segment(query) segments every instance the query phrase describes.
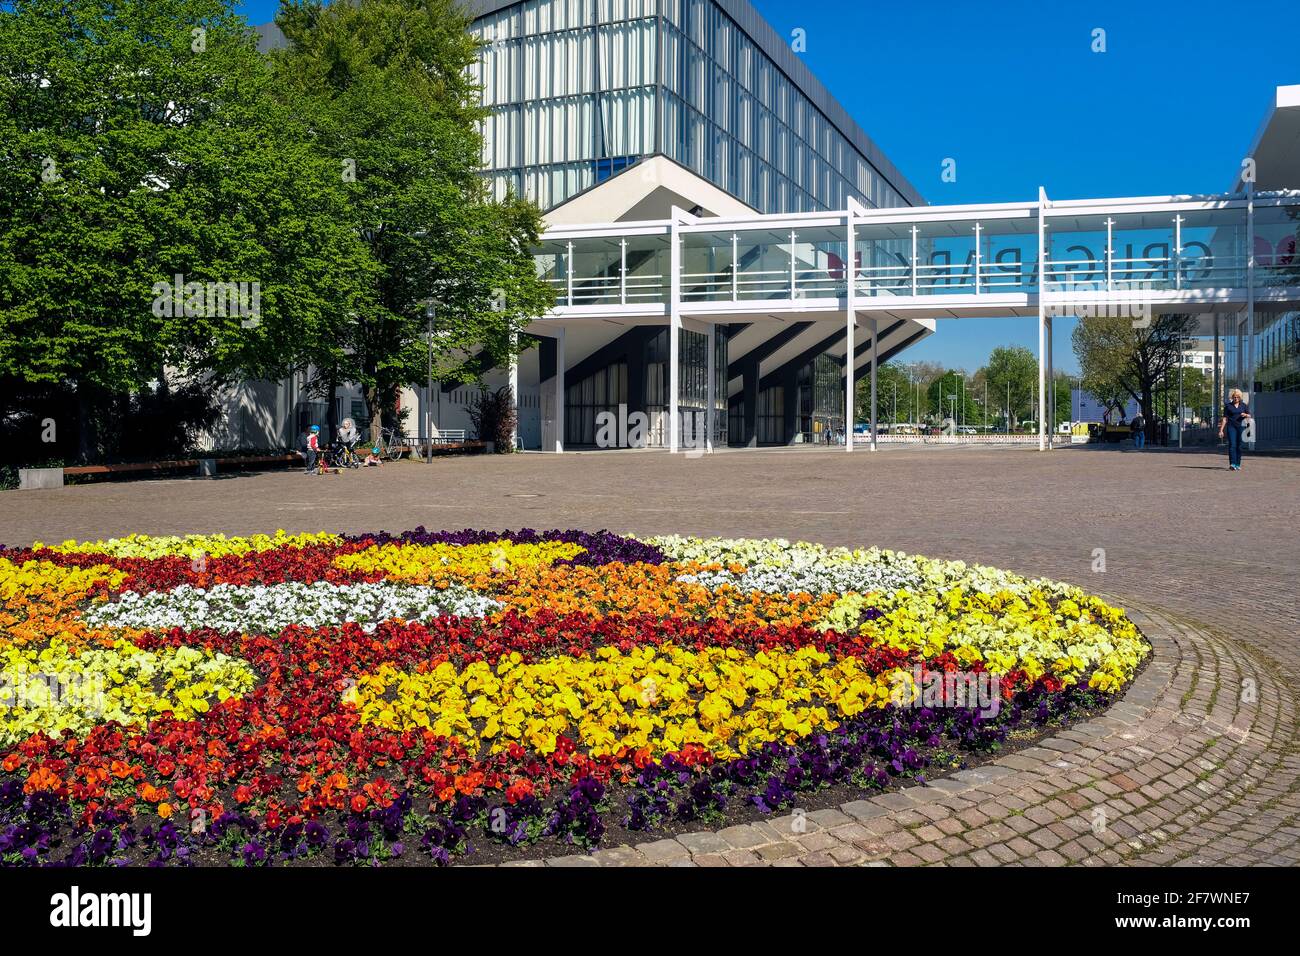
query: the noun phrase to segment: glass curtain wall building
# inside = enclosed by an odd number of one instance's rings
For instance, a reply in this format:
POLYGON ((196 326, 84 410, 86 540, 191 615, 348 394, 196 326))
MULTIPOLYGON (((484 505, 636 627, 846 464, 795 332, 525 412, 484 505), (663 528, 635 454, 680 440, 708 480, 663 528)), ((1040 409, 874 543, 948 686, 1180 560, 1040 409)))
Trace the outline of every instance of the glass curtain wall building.
MULTIPOLYGON (((496 196, 525 195, 546 210, 554 209, 653 157, 664 156, 759 213, 803 213, 845 208, 852 198, 874 209, 923 204, 920 197, 762 17, 745 0, 524 0, 470 4, 478 15, 472 29, 485 44, 476 77, 491 115, 485 124, 483 162, 496 196)), ((845 434, 844 388, 827 386, 832 376, 843 378, 845 358, 822 355, 768 375, 747 417, 744 394, 726 394, 738 355, 728 353, 729 327, 719 326, 715 362, 724 385, 713 436, 714 444, 783 444, 845 434)), ((667 444, 667 330, 654 335, 633 329, 608 354, 608 364, 581 363, 565 383, 564 443, 578 447, 596 445, 600 415, 626 405, 649 416, 648 444, 667 444)), ((572 273, 585 277, 564 293, 572 304, 593 305, 660 300, 670 251, 661 237, 631 238, 626 248, 599 240, 547 251, 542 272, 560 284, 572 273)), ((765 298, 762 275, 786 275, 792 249, 803 266, 814 270, 838 236, 815 248, 807 234, 796 250, 788 236, 770 236, 739 251, 749 277, 746 294, 765 298)), ((688 331, 681 342, 679 410, 684 431, 698 421, 706 401, 707 337, 688 331)), ((683 251, 692 280, 683 297, 701 301, 731 291, 730 266, 716 263, 716 245, 694 238, 683 251)), ((883 240, 868 256, 898 252, 883 240)))
MULTIPOLYGON (((700 196, 715 195, 712 213, 799 214, 846 208, 852 199, 871 209, 922 205, 921 197, 750 3, 739 0, 464 0, 483 53, 471 72, 489 114, 483 125, 483 168, 495 196, 526 196, 548 214, 572 217, 585 197, 594 200, 592 216, 607 218, 600 187, 647 198, 635 211, 642 218, 666 217, 668 209, 641 179, 651 164, 670 162, 692 181, 687 212, 700 196)), ((828 361, 852 364, 853 358, 828 356, 820 365, 800 348, 797 363, 768 358, 758 395, 740 382, 756 370, 739 362, 781 330, 776 322, 752 323, 740 344, 735 338, 744 324, 717 323, 714 363, 721 386, 721 413, 714 416, 714 444, 780 444, 814 439, 829 430, 821 421, 843 420, 843 396, 836 409, 821 409, 809 382, 828 379, 828 361)), ((564 411, 540 414, 569 446, 594 444, 602 412, 625 406, 650 417, 649 444, 666 444, 669 397, 667 329, 633 328, 611 344, 584 330, 570 330, 565 356, 564 411)), ((598 239, 547 249, 538 266, 571 304, 593 306, 664 301, 671 249, 666 236, 630 236, 621 244, 598 239)), ((818 293, 811 275, 837 263, 843 279, 843 238, 805 233, 796 241, 787 233, 758 236, 739 250, 746 297, 769 298, 794 257, 806 294, 834 294, 829 279, 818 293)), ((687 329, 679 353, 679 434, 696 425, 705 403, 709 337, 687 329)), ((697 302, 731 291, 731 263, 721 263, 715 245, 694 238, 683 252, 695 277, 681 292, 697 302)), ((273 23, 258 27, 264 51, 286 43, 273 23)), ((527 364, 542 373, 556 373, 549 345, 527 364)), ((884 239, 863 254, 869 262, 899 251, 884 239)), ((521 402, 533 386, 521 378, 521 402)))
POLYGON ((485 126, 484 162, 499 196, 512 189, 548 210, 620 172, 644 157, 664 154, 762 213, 796 213, 845 207, 850 196, 873 208, 915 205, 923 201, 811 74, 789 47, 747 2, 732 0, 525 0, 516 3, 480 2, 473 31, 487 44, 476 77, 493 114, 485 126))

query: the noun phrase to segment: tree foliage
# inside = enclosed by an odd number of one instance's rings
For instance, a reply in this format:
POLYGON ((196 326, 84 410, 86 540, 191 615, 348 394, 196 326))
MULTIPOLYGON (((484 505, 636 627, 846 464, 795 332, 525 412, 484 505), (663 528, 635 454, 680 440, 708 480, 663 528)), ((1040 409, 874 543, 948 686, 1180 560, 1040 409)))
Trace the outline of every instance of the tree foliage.
POLYGON ((551 293, 537 278, 529 248, 541 232, 537 208, 513 197, 495 203, 478 171, 482 149, 479 121, 485 116, 467 71, 478 55, 478 42, 466 31, 470 20, 452 0, 368 0, 324 6, 316 0, 285 4, 276 20, 290 44, 273 56, 278 95, 311 126, 321 147, 333 157, 347 200, 347 218, 379 266, 364 307, 339 313, 332 336, 319 344, 318 362, 336 367, 341 378, 361 385, 370 409, 372 430, 379 429, 379 409, 390 407, 399 387, 424 377, 431 312, 437 323, 434 344, 435 378, 446 383, 476 380, 483 369, 508 362, 523 328, 550 305, 551 293))
POLYGON ((515 198, 492 202, 481 177, 480 108, 466 69, 478 54, 464 15, 451 0, 362 0, 356 3, 287 2, 279 17, 291 46, 273 59, 262 55, 232 0, 10 0, 0 12, 0 370, 20 393, 38 395, 37 385, 74 395, 80 408, 83 458, 107 452, 87 422, 108 420, 109 397, 139 392, 152 382, 219 384, 235 377, 272 379, 313 366, 320 382, 359 384, 366 393, 374 428, 402 386, 424 379, 428 300, 440 299, 437 372, 443 381, 467 381, 510 358, 520 329, 550 306, 550 292, 536 277, 528 249, 541 228, 537 208, 515 198), (257 312, 220 308, 191 292, 191 283, 240 283, 257 290, 257 312), (183 285, 180 297, 160 294, 160 286, 183 285))
POLYGON ((1154 398, 1157 384, 1175 369, 1187 337, 1195 330, 1196 319, 1189 315, 1165 314, 1151 317, 1149 322, 1136 321, 1128 316, 1085 317, 1079 320, 1073 333, 1073 346, 1081 367, 1082 387, 1103 401, 1124 405, 1129 397, 1137 401, 1150 429, 1155 427, 1154 398))

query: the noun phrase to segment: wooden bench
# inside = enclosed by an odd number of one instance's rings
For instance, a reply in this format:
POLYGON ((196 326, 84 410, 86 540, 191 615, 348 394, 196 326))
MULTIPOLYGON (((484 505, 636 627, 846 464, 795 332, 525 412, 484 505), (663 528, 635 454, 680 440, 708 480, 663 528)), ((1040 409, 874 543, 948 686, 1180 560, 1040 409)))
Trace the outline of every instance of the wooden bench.
MULTIPOLYGON (((199 469, 202 461, 210 459, 191 458, 187 459, 147 462, 72 466, 63 468, 64 477, 77 476, 110 479, 116 476, 132 476, 152 473, 157 474, 199 469)), ((271 455, 220 458, 214 459, 217 468, 237 470, 248 467, 260 467, 297 464, 305 461, 300 454, 288 453, 271 455)))
MULTIPOLYGON (((485 452, 487 448, 487 443, 479 440, 466 440, 454 442, 445 442, 435 439, 432 445, 432 451, 434 455, 441 456, 456 454, 469 454, 485 452)), ((410 457, 415 460, 421 459, 427 455, 430 447, 426 444, 406 446, 406 450, 410 457)))

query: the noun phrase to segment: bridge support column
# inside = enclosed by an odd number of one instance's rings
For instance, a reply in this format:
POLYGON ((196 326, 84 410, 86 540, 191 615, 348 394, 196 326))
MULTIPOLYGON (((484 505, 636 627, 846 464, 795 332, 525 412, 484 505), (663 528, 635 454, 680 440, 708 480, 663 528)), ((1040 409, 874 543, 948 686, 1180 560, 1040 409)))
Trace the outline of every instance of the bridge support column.
POLYGON ((747 447, 757 447, 757 408, 759 397, 759 368, 757 362, 746 362, 743 368, 742 375, 742 396, 744 440, 747 447))
POLYGON ((1046 326, 1047 318, 1044 298, 1045 246, 1045 209, 1047 202, 1045 190, 1040 186, 1037 216, 1038 222, 1038 277, 1037 304, 1038 326, 1038 447, 1040 451, 1045 450, 1045 414, 1046 398, 1045 394, 1046 376, 1045 372, 1046 326))
POLYGON ((870 424, 870 450, 874 453, 877 449, 877 428, 878 424, 877 407, 877 379, 879 355, 879 319, 873 317, 871 321, 872 348, 871 353, 870 390, 871 417, 870 424))
POLYGON ((565 350, 565 330, 560 328, 556 337, 556 374, 554 380, 554 409, 555 421, 554 444, 553 450, 557 453, 563 453, 564 449, 565 425, 566 420, 565 407, 565 369, 566 365, 565 350))
POLYGON ((561 327, 556 329, 554 335, 540 340, 540 374, 542 409, 542 451, 564 452, 565 404, 565 330, 561 327), (549 380, 550 388, 546 387, 549 380))
POLYGON ((716 365, 717 345, 717 325, 710 322, 708 336, 707 378, 705 420, 705 438, 703 446, 707 454, 714 451, 714 441, 717 397, 717 369, 716 365))
POLYGON ((855 400, 855 374, 856 277, 857 259, 854 214, 858 203, 850 197, 846 220, 846 255, 845 266, 847 312, 846 319, 845 392, 844 431, 846 452, 854 451, 855 400))
POLYGON ((845 439, 846 451, 852 452, 854 444, 853 437, 853 428, 855 420, 854 385, 855 320, 854 311, 850 308, 847 313, 846 324, 845 384, 845 439))
POLYGON ((1212 394, 1211 409, 1213 416, 1212 424, 1216 425, 1220 414, 1219 410, 1224 403, 1222 379, 1223 372, 1220 351, 1221 321, 1220 314, 1216 312, 1213 316, 1213 353, 1212 394))
POLYGON ((681 243, 678 225, 683 212, 674 206, 671 211, 670 244, 670 292, 668 385, 669 389, 669 430, 668 441, 670 453, 675 454, 679 451, 680 440, 679 402, 680 394, 680 376, 679 371, 681 316, 680 310, 681 298, 681 243))
POLYGON ((1046 401, 1047 411, 1045 422, 1047 434, 1047 450, 1053 450, 1054 446, 1056 401, 1054 365, 1054 325, 1052 316, 1047 316, 1046 321, 1047 351, 1046 363, 1047 367, 1046 401))

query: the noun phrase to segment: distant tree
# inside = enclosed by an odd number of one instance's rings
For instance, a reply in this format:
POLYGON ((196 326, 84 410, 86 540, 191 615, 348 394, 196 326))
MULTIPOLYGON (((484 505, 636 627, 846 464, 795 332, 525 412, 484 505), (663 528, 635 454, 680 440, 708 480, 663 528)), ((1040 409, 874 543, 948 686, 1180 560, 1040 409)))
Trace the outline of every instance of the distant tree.
POLYGON ((1073 333, 1073 346, 1081 368, 1083 387, 1103 401, 1132 398, 1138 402, 1149 429, 1154 433, 1156 420, 1154 399, 1157 386, 1177 364, 1186 339, 1198 324, 1192 315, 1166 314, 1152 317, 1145 323, 1126 316, 1080 318, 1073 333))
MULTIPOLYGON (((887 362, 881 365, 877 377, 877 420, 882 423, 895 421, 906 422, 915 421, 915 389, 907 367, 893 362, 887 362)), ((869 376, 865 376, 857 382, 855 399, 856 421, 869 422, 871 417, 869 376)))
POLYGON ((999 417, 1005 422, 1009 411, 1011 427, 1036 415, 1036 409, 1032 409, 1032 399, 1037 385, 1038 363, 1032 352, 1021 346, 994 347, 985 367, 981 370, 983 379, 987 382, 990 411, 996 410, 999 417))
POLYGON ((969 424, 982 423, 983 413, 971 384, 971 377, 962 369, 944 369, 932 378, 926 388, 927 408, 932 410, 931 417, 939 422, 952 417, 959 424, 969 424))

